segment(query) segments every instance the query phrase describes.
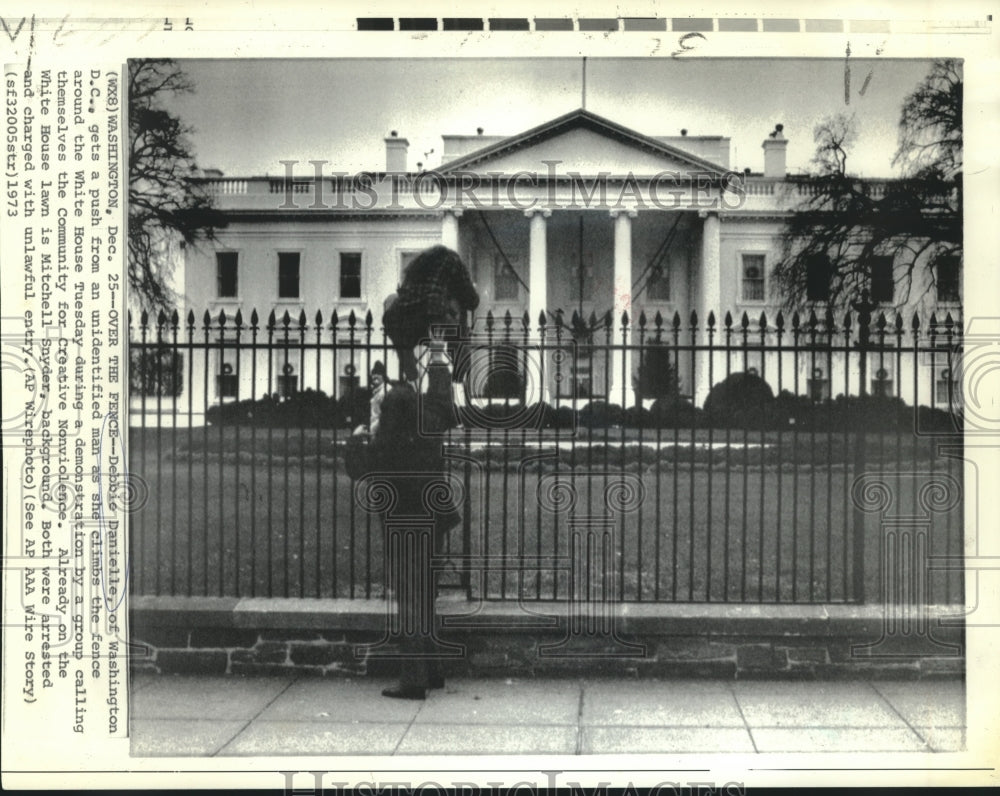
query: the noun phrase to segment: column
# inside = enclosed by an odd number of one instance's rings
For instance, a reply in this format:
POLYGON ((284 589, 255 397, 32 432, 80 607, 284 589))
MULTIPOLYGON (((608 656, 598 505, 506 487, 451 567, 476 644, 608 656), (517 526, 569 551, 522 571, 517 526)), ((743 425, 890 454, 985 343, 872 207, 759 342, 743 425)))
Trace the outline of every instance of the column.
MULTIPOLYGON (((528 312, 532 331, 536 327, 540 314, 548 309, 547 294, 547 220, 551 215, 552 210, 539 208, 525 210, 525 215, 529 220, 529 237, 528 312)), ((528 402, 549 401, 549 391, 547 385, 537 383, 540 379, 541 367, 539 362, 536 374, 530 373, 526 374, 529 386, 528 402), (538 395, 533 387, 541 389, 538 395)))
POLYGON ((441 244, 457 252, 459 245, 459 224, 458 220, 461 216, 463 212, 463 208, 458 207, 444 210, 442 220, 441 244))
MULTIPOLYGON (((621 321, 623 312, 628 313, 630 328, 633 323, 631 300, 632 278, 632 248, 631 231, 632 219, 637 218, 637 211, 616 209, 609 212, 614 221, 613 327, 612 343, 618 345, 622 344, 621 321)), ((624 409, 634 404, 634 396, 631 351, 618 349, 612 352, 611 394, 607 397, 609 403, 621 404, 624 409)), ((631 343, 630 334, 626 333, 625 344, 631 343)))
POLYGON ((528 309, 532 328, 537 324, 540 313, 547 310, 547 240, 546 219, 551 216, 551 209, 531 209, 525 211, 525 216, 530 219, 529 234, 529 271, 528 284, 529 288, 528 309))
MULTIPOLYGON (((720 223, 718 212, 702 211, 698 215, 703 220, 702 235, 701 260, 698 279, 699 293, 695 305, 697 309, 699 330, 697 340, 699 345, 707 345, 708 339, 706 329, 709 312, 715 312, 717 330, 721 325, 726 312, 722 309, 721 286, 720 223)), ((710 389, 707 354, 699 354, 696 358, 695 388, 694 401, 697 406, 702 406, 710 389)), ((719 363, 715 363, 713 375, 717 381, 721 380, 718 367, 719 363)), ((713 342, 718 343, 718 332, 713 342)))

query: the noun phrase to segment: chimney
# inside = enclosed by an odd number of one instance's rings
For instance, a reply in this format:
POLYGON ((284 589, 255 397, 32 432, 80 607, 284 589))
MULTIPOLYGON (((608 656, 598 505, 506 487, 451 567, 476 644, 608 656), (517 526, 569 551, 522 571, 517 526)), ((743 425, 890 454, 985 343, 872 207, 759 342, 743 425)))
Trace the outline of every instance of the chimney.
POLYGON ((390 132, 390 136, 385 138, 386 150, 386 171, 392 173, 401 173, 407 171, 408 139, 398 137, 398 132, 394 130, 390 132))
POLYGON ((788 141, 783 137, 783 124, 777 124, 774 131, 763 142, 762 147, 764 151, 764 177, 768 178, 783 179, 786 175, 786 149, 788 141))

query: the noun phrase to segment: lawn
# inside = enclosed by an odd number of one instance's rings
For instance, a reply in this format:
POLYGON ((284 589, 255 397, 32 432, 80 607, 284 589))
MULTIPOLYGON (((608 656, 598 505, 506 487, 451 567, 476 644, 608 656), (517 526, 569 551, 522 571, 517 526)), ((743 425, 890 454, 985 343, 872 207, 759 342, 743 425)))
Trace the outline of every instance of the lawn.
MULTIPOLYGON (((451 533, 445 552, 456 554, 465 546, 476 559, 490 558, 489 571, 472 573, 473 592, 491 598, 562 599, 570 590, 599 600, 606 589, 618 599, 653 601, 831 602, 853 599, 853 448, 838 435, 763 436, 731 432, 727 447, 725 431, 712 434, 713 452, 702 454, 696 445, 709 442, 707 432, 678 437, 675 449, 673 431, 643 436, 644 447, 605 445, 603 432, 595 430, 594 445, 576 445, 531 468, 518 467, 521 436, 512 432, 505 445, 455 448, 469 460, 454 471, 466 491, 470 518, 467 542, 460 526, 451 533), (499 566, 524 557, 523 574, 499 566), (572 508, 564 501, 571 492, 576 498, 572 508), (605 533, 610 546, 602 559, 605 533)), ((149 484, 148 502, 132 514, 134 593, 245 596, 382 596, 384 533, 380 520, 358 506, 330 431, 204 429, 131 431, 129 469, 149 484)), ((869 470, 882 469, 895 501, 890 512, 920 515, 920 488, 928 477, 895 476, 895 472, 946 473, 960 479, 960 465, 942 457, 911 459, 919 448, 894 436, 867 440, 869 470)), ((868 600, 880 599, 880 516, 864 515, 864 579, 868 600)), ((961 505, 932 519, 927 538, 931 555, 961 552, 961 505)), ((932 572, 930 578, 931 602, 961 599, 959 574, 932 572)), ((453 583, 457 576, 444 572, 441 579, 453 583)))

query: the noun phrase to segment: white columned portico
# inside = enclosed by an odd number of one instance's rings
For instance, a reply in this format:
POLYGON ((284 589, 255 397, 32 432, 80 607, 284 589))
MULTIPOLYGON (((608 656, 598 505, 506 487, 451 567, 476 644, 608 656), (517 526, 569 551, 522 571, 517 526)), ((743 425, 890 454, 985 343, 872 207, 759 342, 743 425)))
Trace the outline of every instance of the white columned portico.
POLYGON ((548 275, 547 258, 547 220, 551 215, 551 209, 530 209, 524 211, 529 221, 529 245, 528 310, 532 328, 537 324, 541 312, 547 311, 547 279, 548 275))
MULTIPOLYGON (((632 219, 637 217, 637 210, 614 209, 609 212, 614 222, 613 325, 612 343, 621 344, 621 322, 623 313, 628 313, 630 329, 633 322, 631 301, 632 277, 632 219)), ((632 351, 619 349, 612 351, 611 393, 608 397, 608 403, 621 404, 624 409, 634 404, 634 390, 632 382, 632 351)), ((631 343, 630 335, 626 333, 625 344, 631 343)))
MULTIPOLYGON (((718 329, 722 326, 725 313, 722 307, 721 290, 720 221, 718 212, 702 211, 698 214, 703 221, 701 259, 699 279, 700 295, 697 303, 698 321, 698 345, 707 345, 708 341, 707 327, 708 317, 711 312, 715 312, 716 332, 713 341, 716 345, 719 341, 718 329)), ((709 382, 708 355, 697 357, 694 402, 696 406, 702 406, 712 385, 709 382)), ((713 375, 718 380, 719 371, 716 366, 713 375)))
POLYGON ((463 213, 463 208, 457 207, 443 210, 442 223, 441 244, 457 252, 459 243, 459 229, 458 220, 463 213))
MULTIPOLYGON (((530 328, 534 329, 538 323, 540 315, 547 312, 548 305, 547 292, 548 267, 547 262, 547 220, 551 215, 551 209, 534 208, 523 211, 529 220, 529 237, 528 312, 530 320, 530 328)), ((549 402, 548 385, 540 383, 540 374, 547 369, 539 368, 539 374, 528 374, 528 383, 539 382, 540 393, 527 396, 529 403, 536 401, 549 402)))

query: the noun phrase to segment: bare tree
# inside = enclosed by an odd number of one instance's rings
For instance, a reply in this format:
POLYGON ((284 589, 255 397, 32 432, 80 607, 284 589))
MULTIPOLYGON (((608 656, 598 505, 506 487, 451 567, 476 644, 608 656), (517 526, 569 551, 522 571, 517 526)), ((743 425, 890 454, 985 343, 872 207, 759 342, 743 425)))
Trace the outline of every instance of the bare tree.
POLYGON ((788 220, 782 233, 783 251, 772 282, 778 298, 790 309, 819 304, 834 309, 846 308, 865 291, 873 293, 874 265, 877 258, 890 258, 893 302, 898 307, 936 287, 940 274, 960 261, 962 250, 962 79, 958 61, 936 61, 928 75, 903 103, 899 125, 899 144, 893 162, 901 171, 900 178, 876 183, 850 175, 847 156, 857 137, 853 118, 841 115, 826 120, 815 128, 814 172, 790 185, 793 191, 804 198, 788 220))
POLYGON ((224 218, 213 206, 212 198, 198 179, 198 172, 189 138, 192 130, 164 106, 164 101, 171 95, 193 92, 193 85, 174 60, 129 60, 129 161, 128 276, 131 295, 138 304, 149 309, 164 309, 174 305, 176 297, 169 284, 170 268, 170 247, 175 240, 190 245, 213 236, 213 230, 224 225, 224 218))

